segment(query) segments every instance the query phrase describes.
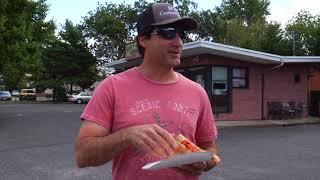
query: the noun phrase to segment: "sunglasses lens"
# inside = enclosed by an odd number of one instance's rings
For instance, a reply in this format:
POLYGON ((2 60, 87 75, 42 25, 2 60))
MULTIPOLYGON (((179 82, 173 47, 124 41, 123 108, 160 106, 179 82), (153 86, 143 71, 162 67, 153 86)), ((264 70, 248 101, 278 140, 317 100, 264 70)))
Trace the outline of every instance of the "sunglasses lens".
POLYGON ((178 33, 181 39, 185 39, 185 33, 182 31, 177 31, 176 29, 172 28, 166 28, 164 29, 158 29, 157 32, 162 38, 169 40, 176 38, 177 33, 178 33))
POLYGON ((161 37, 165 39, 173 39, 175 38, 177 33, 175 29, 160 29, 162 30, 158 30, 160 31, 158 32, 161 37))

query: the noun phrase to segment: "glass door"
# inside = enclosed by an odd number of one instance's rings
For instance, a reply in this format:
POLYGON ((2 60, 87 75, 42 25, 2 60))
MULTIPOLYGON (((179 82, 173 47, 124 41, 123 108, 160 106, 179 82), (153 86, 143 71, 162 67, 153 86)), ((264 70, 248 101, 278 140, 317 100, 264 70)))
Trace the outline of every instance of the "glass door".
POLYGON ((230 80, 228 71, 228 67, 220 66, 213 66, 212 69, 212 97, 212 101, 213 111, 216 112, 230 112, 230 106, 231 108, 230 99, 230 80))

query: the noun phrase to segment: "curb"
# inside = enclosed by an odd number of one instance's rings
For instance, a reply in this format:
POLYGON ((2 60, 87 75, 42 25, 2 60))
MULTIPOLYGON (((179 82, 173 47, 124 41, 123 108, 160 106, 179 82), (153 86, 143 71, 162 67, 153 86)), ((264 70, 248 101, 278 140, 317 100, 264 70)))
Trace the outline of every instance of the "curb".
POLYGON ((291 126, 306 125, 311 125, 320 124, 320 120, 319 122, 309 122, 297 123, 293 123, 283 124, 282 126, 284 127, 291 126))
POLYGON ((295 122, 290 123, 278 123, 278 122, 267 124, 247 124, 243 125, 240 121, 239 124, 229 125, 217 125, 217 129, 224 129, 241 128, 258 128, 275 127, 287 127, 294 126, 307 125, 311 125, 320 124, 320 121, 311 121, 309 122, 303 122, 299 123, 295 122))

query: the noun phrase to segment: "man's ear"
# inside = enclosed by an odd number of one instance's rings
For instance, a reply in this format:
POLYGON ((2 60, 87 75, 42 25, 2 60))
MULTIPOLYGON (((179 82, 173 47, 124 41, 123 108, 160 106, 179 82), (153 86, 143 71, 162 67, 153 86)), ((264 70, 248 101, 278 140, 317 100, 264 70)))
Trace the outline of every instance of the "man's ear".
POLYGON ((144 36, 140 36, 139 38, 138 36, 139 43, 144 49, 146 45, 146 37, 144 36))

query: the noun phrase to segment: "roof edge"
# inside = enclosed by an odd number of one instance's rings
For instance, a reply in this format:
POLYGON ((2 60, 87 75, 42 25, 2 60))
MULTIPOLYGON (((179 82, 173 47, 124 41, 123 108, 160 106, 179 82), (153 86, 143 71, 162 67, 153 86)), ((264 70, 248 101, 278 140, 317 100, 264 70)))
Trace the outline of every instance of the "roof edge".
POLYGON ((273 61, 277 61, 280 62, 282 56, 269 53, 262 52, 248 49, 232 46, 223 44, 200 40, 201 41, 198 41, 187 43, 184 45, 183 50, 191 49, 196 47, 200 47, 212 49, 215 47, 214 49, 226 52, 233 53, 237 54, 250 56, 260 58, 273 61))
MULTIPOLYGON (((285 63, 298 63, 311 62, 309 63, 319 62, 320 64, 320 56, 282 56, 269 53, 252 50, 233 46, 224 44, 211 42, 210 41, 198 40, 200 41, 196 41, 183 44, 182 51, 186 51, 191 50, 196 48, 200 48, 205 52, 209 54, 213 54, 216 52, 223 52, 235 55, 244 56, 248 58, 252 57, 257 59, 269 61, 267 62, 271 63, 281 63, 282 61, 285 63)), ((107 67, 112 67, 125 63, 130 62, 123 58, 118 60, 111 62, 107 64, 107 67)))
POLYGON ((315 63, 320 63, 320 56, 283 56, 283 59, 285 63, 308 63, 306 62, 315 63))

